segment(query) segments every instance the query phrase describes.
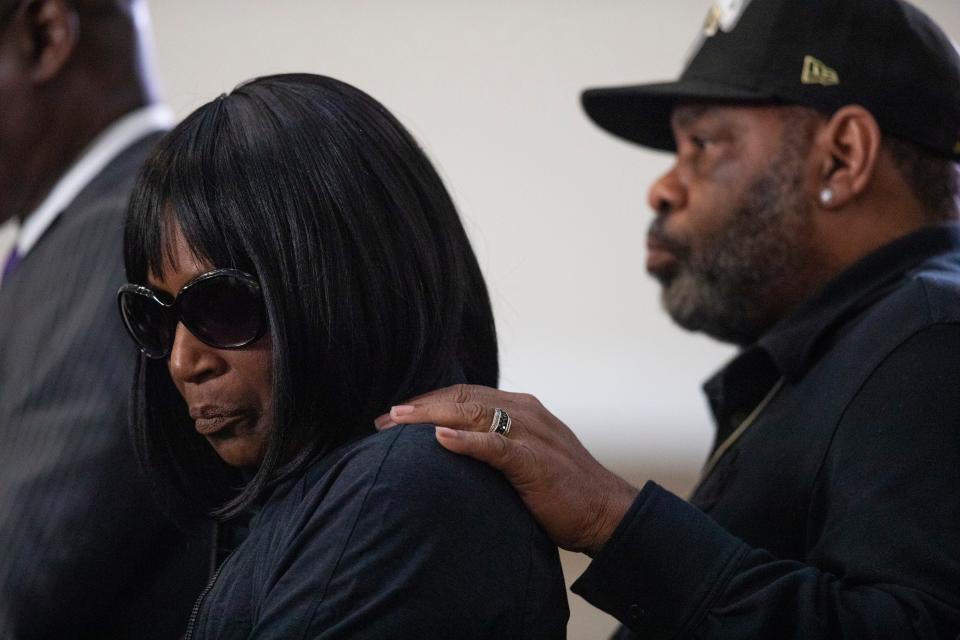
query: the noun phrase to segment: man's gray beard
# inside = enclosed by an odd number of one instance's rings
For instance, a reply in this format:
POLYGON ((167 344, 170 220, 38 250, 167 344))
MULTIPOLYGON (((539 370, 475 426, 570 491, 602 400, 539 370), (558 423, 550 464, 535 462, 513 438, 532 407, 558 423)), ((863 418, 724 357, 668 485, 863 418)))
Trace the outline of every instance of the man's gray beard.
POLYGON ((788 284, 801 267, 806 256, 803 247, 811 231, 810 207, 801 196, 801 165, 794 149, 785 148, 771 164, 771 170, 756 181, 748 190, 741 205, 733 213, 726 227, 704 245, 698 255, 686 254, 680 257, 678 271, 664 287, 662 295, 663 305, 674 321, 688 330, 702 332, 719 340, 742 345, 752 344, 780 318, 772 317, 769 309, 776 304, 775 296, 788 289, 788 284))

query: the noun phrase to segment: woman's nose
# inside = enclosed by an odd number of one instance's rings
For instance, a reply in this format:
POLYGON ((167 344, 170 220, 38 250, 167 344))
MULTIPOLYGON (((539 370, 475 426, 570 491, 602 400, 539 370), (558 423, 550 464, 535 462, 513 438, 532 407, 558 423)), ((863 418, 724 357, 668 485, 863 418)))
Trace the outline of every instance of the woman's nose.
POLYGON ((177 323, 174 339, 168 362, 168 367, 171 377, 176 381, 184 383, 199 383, 216 376, 223 372, 225 361, 217 354, 218 350, 203 343, 190 332, 182 323, 177 323))

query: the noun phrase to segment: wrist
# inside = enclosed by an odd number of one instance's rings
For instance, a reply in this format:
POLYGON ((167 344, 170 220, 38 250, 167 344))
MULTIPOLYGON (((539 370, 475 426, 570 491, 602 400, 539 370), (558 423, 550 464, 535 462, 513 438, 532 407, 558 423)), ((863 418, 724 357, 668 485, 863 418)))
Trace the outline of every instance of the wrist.
POLYGON ((590 534, 582 551, 591 557, 595 556, 609 540, 630 508, 639 493, 637 489, 618 476, 611 474, 613 481, 609 490, 605 491, 599 504, 595 511, 590 534))

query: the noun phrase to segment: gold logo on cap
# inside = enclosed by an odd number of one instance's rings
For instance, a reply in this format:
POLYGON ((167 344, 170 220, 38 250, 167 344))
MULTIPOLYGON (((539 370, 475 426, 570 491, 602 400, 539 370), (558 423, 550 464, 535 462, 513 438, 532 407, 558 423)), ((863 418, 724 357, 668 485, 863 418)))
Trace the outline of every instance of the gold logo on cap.
POLYGON ((957 141, 954 146, 952 151, 956 154, 960 154, 960 141, 957 141))
POLYGON ((839 77, 837 72, 818 59, 810 55, 806 55, 803 62, 803 68, 801 78, 801 83, 809 85, 818 84, 824 86, 839 85, 839 77))

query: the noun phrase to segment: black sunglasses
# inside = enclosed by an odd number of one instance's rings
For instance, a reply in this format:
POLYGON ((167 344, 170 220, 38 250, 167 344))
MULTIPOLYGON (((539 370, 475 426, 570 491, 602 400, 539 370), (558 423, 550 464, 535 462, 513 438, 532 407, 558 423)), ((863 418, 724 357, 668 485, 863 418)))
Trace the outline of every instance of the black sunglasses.
POLYGON ((196 276, 184 285, 173 299, 167 294, 136 284, 124 284, 117 293, 120 312, 127 330, 139 348, 147 357, 158 359, 168 356, 172 348, 177 322, 181 323, 197 338, 211 347, 222 349, 238 348, 254 342, 265 333, 267 325, 260 285, 253 276, 237 269, 218 269, 196 276))

